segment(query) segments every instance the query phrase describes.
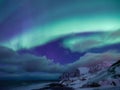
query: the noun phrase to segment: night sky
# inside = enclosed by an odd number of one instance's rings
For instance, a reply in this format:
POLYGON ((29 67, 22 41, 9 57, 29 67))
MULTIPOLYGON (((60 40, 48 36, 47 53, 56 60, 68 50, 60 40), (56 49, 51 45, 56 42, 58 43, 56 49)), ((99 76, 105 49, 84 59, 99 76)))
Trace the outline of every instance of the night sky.
MULTIPOLYGON (((0 0, 0 45, 1 52, 7 52, 4 54, 11 55, 12 54, 8 52, 13 52, 19 54, 19 56, 14 55, 16 59, 16 57, 18 58, 21 54, 24 59, 22 57, 23 62, 25 58, 29 59, 31 56, 25 54, 29 54, 36 58, 39 57, 44 57, 45 60, 50 58, 50 62, 48 59, 48 62, 52 63, 52 65, 56 66, 56 62, 58 67, 62 64, 64 65, 68 65, 68 66, 77 62, 81 60, 84 56, 89 55, 94 55, 88 53, 93 53, 96 55, 100 54, 101 55, 105 54, 105 56, 107 52, 107 57, 109 57, 109 52, 111 57, 113 55, 117 55, 115 58, 119 56, 120 48, 120 1, 118 0, 0 0)), ((4 67, 9 67, 9 64, 13 67, 13 63, 11 64, 10 59, 7 63, 1 60, 0 65, 2 67, 1 71, 4 67)), ((44 68, 42 72, 46 71, 50 71, 44 68)), ((21 62, 14 61, 17 62, 18 67, 20 63, 21 62)), ((3 59, 3 55, 2 53, 0 58, 3 59)), ((39 72, 38 66, 37 69, 35 67, 36 72, 38 70, 39 72)), ((34 71, 33 67, 29 69, 34 71)), ((13 71, 18 69, 12 69, 13 71)), ((26 70, 30 71, 29 70, 25 68, 25 70, 26 70)))

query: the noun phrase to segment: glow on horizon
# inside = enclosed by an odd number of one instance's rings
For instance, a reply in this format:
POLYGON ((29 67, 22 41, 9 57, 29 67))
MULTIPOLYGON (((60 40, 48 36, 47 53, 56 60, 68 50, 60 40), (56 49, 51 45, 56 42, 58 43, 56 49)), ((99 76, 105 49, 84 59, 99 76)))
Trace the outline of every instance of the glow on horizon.
POLYGON ((17 35, 17 36, 13 38, 8 41, 2 43, 2 45, 6 46, 15 50, 18 50, 24 48, 28 49, 34 47, 43 45, 51 41, 66 35, 74 33, 91 32, 103 31, 104 32, 109 31, 107 32, 112 31, 114 31, 120 28, 120 19, 118 19, 119 16, 115 17, 113 16, 109 16, 105 15, 107 16, 102 17, 104 16, 96 17, 97 16, 88 17, 84 17, 82 18, 78 16, 79 17, 74 17, 61 20, 57 20, 53 22, 47 24, 43 26, 38 26, 29 30, 25 30, 27 31, 22 33, 24 34, 20 35, 17 35))

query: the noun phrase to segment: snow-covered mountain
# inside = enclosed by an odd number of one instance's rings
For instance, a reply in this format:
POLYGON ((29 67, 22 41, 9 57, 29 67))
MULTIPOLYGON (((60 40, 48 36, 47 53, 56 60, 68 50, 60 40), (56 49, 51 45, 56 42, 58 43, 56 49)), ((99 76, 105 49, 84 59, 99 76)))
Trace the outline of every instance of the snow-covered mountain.
POLYGON ((79 67, 78 69, 63 73, 63 75, 59 78, 61 78, 60 83, 66 86, 71 87, 75 89, 85 88, 96 87, 113 87, 118 86, 120 89, 119 85, 120 87, 120 60, 115 63, 108 67, 103 68, 103 66, 100 70, 96 70, 96 73, 94 68, 94 72, 95 73, 91 72, 91 68, 89 67, 79 67))

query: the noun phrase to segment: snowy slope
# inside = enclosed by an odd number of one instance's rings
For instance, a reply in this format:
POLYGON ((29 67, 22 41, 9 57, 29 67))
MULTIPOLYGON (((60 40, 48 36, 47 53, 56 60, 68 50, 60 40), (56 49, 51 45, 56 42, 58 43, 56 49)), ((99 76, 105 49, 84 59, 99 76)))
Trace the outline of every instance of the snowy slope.
POLYGON ((61 77, 62 77, 60 83, 69 87, 71 87, 75 89, 76 90, 83 90, 81 89, 86 90, 108 90, 109 87, 111 89, 109 90, 113 90, 112 88, 114 88, 114 90, 119 90, 120 90, 120 86, 119 88, 120 84, 120 60, 118 61, 109 67, 107 68, 103 68, 103 69, 99 71, 94 73, 90 73, 89 70, 89 68, 87 67, 81 67, 74 71, 64 73, 61 77), (95 88, 92 87, 99 87, 95 89, 95 88))

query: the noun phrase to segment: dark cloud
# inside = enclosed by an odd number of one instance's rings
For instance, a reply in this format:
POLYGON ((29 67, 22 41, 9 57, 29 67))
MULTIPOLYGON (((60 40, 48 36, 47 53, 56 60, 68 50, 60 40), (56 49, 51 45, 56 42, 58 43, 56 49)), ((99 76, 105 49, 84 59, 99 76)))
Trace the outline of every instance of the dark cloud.
POLYGON ((39 57, 29 54, 23 54, 21 55, 12 50, 5 47, 0 47, 0 71, 5 72, 15 73, 30 72, 44 72, 55 73, 59 73, 64 71, 66 69, 62 69, 64 68, 64 66, 57 64, 59 63, 54 63, 53 61, 48 59, 45 57, 39 57))
POLYGON ((14 51, 8 48, 1 46, 0 47, 0 58, 7 58, 15 56, 16 54, 14 51))
POLYGON ((50 60, 45 57, 40 57, 29 54, 21 54, 21 55, 12 50, 5 47, 0 47, 0 78, 10 78, 8 77, 17 78, 21 78, 29 76, 31 78, 35 77, 38 78, 44 77, 44 75, 49 77, 52 78, 57 77, 62 73, 68 70, 74 69, 79 67, 81 66, 85 66, 91 63, 92 65, 92 63, 105 62, 107 66, 108 65, 109 65, 117 60, 119 60, 120 58, 120 53, 111 51, 103 53, 86 53, 84 56, 80 57, 80 59, 75 62, 65 65, 64 66, 59 64, 60 63, 54 63, 53 60, 50 60))
POLYGON ((10 74, 15 73, 23 72, 23 70, 20 66, 16 65, 3 64, 0 64, 0 72, 7 73, 12 73, 10 74))

